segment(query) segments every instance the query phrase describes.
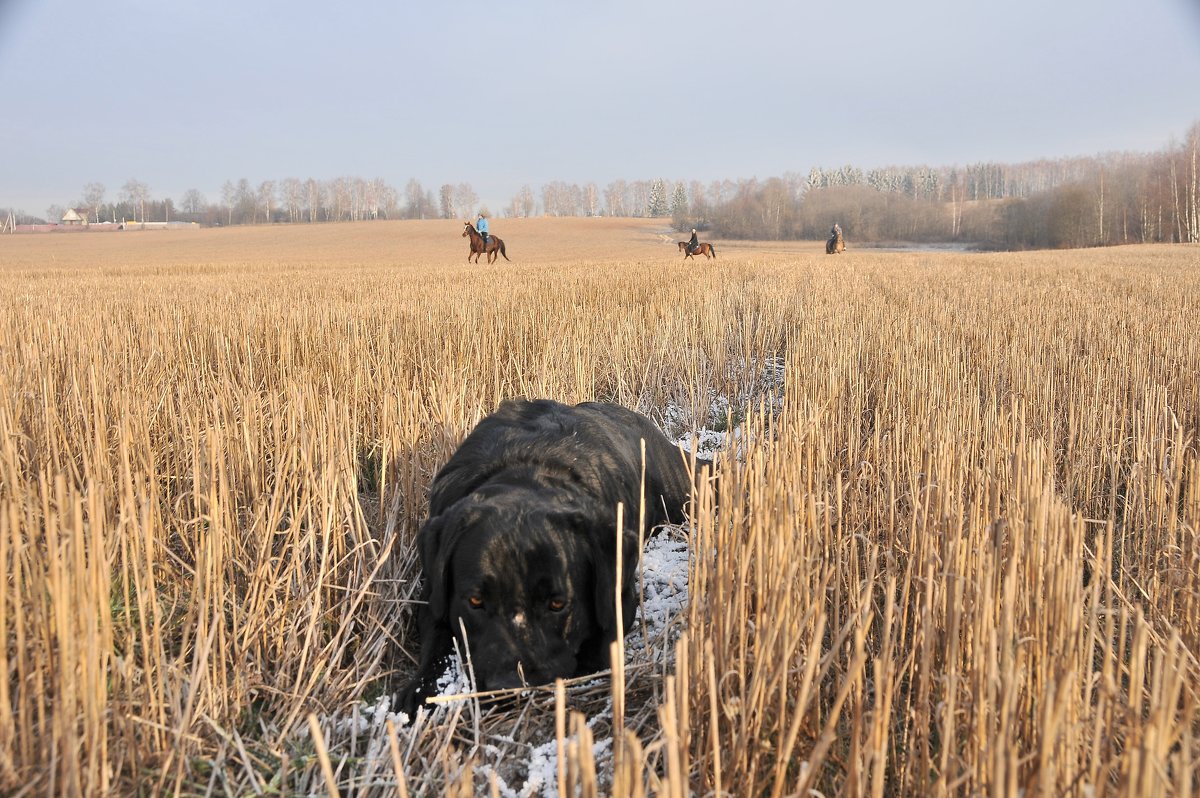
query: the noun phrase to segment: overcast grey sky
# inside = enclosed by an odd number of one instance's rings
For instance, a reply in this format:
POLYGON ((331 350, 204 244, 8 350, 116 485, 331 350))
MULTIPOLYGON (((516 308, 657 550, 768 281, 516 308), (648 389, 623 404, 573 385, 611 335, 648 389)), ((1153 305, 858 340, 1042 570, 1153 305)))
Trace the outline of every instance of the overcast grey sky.
POLYGON ((157 198, 197 188, 215 203, 225 179, 382 177, 399 189, 413 176, 434 190, 443 183, 468 182, 496 210, 523 184, 663 177, 688 180, 770 176, 822 166, 944 165, 1160 149, 1200 119, 1200 0, 1008 0, 1004 2, 845 0, 838 2, 619 0, 549 0, 317 3, 304 0, 83 3, 64 0, 0 0, 0 204, 41 216, 50 203, 74 203, 88 181, 103 182, 111 200, 130 177, 146 182, 157 198))

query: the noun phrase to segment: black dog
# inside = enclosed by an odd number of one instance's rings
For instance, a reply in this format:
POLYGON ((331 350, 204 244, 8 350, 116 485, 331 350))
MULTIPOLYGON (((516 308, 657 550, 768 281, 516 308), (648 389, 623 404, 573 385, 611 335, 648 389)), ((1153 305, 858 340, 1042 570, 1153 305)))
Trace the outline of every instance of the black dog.
POLYGON ((568 406, 548 400, 506 402, 477 426, 436 476, 431 490, 430 515, 417 537, 425 582, 418 622, 422 648, 418 671, 401 693, 401 708, 411 714, 433 691, 457 636, 462 652, 470 654, 477 689, 486 690, 541 683, 604 669, 617 631, 616 606, 617 504, 624 504, 621 598, 625 630, 631 628, 636 608, 635 573, 640 556, 638 527, 643 469, 641 443, 644 439, 646 531, 665 523, 681 523, 692 486, 684 453, 642 415, 618 406, 596 403, 568 406))

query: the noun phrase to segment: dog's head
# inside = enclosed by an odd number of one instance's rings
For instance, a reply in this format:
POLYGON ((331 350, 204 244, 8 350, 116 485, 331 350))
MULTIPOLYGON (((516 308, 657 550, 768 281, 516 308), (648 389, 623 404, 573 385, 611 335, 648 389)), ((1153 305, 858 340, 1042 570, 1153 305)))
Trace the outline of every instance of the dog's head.
POLYGON ((598 636, 610 641, 615 635, 615 542, 603 546, 603 539, 616 533, 594 529, 596 521, 579 507, 536 491, 510 488, 502 491, 480 491, 469 495, 426 523, 419 536, 421 560, 428 584, 429 608, 435 623, 445 623, 470 653, 477 689, 486 690, 544 683, 575 674, 583 644, 598 636))

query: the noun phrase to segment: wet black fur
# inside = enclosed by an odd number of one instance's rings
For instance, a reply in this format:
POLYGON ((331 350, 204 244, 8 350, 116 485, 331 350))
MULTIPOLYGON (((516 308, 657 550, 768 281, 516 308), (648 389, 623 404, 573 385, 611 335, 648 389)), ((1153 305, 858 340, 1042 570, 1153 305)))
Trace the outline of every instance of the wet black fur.
POLYGON ((636 609, 635 574, 640 555, 638 521, 642 472, 641 440, 645 439, 646 532, 665 523, 680 523, 692 488, 685 456, 644 416, 619 406, 596 403, 569 406, 547 400, 513 400, 480 422, 436 476, 431 490, 430 515, 416 538, 425 579, 418 621, 422 653, 417 673, 401 693, 401 707, 410 713, 432 693, 457 636, 463 648, 459 623, 464 625, 478 690, 542 683, 604 669, 608 664, 608 648, 617 633, 615 604, 617 504, 624 503, 621 597, 625 629, 630 629, 636 609))

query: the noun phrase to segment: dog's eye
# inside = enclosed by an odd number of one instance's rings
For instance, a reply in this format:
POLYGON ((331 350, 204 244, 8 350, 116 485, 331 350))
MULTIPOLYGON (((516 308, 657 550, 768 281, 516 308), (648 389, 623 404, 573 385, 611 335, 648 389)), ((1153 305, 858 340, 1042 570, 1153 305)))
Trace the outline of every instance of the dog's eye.
POLYGON ((468 602, 470 606, 474 609, 479 609, 483 607, 484 603, 482 599, 477 596, 473 595, 468 598, 468 602))
POLYGON ((565 608, 566 602, 561 599, 551 599, 548 604, 549 609, 554 612, 560 612, 565 608))

